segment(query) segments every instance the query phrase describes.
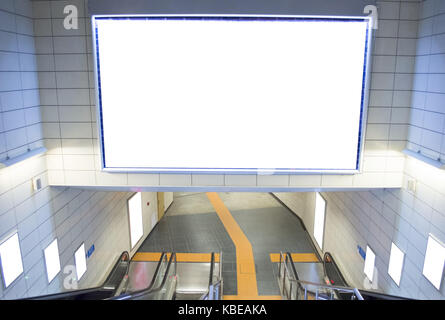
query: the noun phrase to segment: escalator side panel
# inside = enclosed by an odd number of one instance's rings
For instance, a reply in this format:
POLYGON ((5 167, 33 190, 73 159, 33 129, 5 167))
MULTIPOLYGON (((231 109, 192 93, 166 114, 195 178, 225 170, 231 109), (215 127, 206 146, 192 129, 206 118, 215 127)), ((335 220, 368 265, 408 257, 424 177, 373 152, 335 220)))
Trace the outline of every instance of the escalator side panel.
MULTIPOLYGON (((156 281, 155 277, 155 273, 159 262, 151 262, 133 261, 129 269, 128 274, 128 281, 126 289, 123 293, 129 293, 137 291, 142 290, 151 286, 154 286, 156 281)), ((158 279, 158 285, 160 282, 158 279)))
POLYGON ((115 291, 119 285, 126 273, 128 269, 129 259, 129 255, 127 251, 123 251, 114 266, 112 270, 103 284, 99 287, 69 291, 53 294, 41 296, 27 298, 27 300, 91 300, 106 299, 113 296, 115 291))

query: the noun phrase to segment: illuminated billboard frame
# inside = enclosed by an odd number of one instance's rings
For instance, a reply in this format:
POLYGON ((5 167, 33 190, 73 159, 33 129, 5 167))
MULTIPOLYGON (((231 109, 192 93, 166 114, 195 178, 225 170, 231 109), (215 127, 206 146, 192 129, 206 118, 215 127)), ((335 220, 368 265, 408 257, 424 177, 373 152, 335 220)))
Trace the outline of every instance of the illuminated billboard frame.
POLYGON ((101 170, 109 172, 129 172, 152 173, 180 173, 188 174, 193 173, 216 174, 314 174, 318 173, 329 174, 355 174, 361 172, 363 161, 363 152, 369 94, 370 80, 371 50, 372 28, 373 22, 371 16, 356 16, 352 17, 344 16, 309 16, 287 15, 201 15, 189 14, 183 15, 171 14, 155 14, 151 15, 92 15, 93 52, 94 58, 96 96, 98 135, 101 159, 101 170), (355 165, 355 169, 347 168, 338 168, 333 169, 327 168, 218 168, 172 167, 125 167, 117 166, 113 167, 108 165, 105 158, 105 147, 103 125, 102 98, 101 90, 100 67, 97 20, 133 20, 148 20, 152 19, 163 20, 171 19, 182 20, 188 19, 199 20, 275 20, 300 21, 304 20, 311 21, 355 21, 366 22, 367 26, 366 31, 366 38, 362 80, 361 89, 361 99, 359 123, 357 151, 355 165))

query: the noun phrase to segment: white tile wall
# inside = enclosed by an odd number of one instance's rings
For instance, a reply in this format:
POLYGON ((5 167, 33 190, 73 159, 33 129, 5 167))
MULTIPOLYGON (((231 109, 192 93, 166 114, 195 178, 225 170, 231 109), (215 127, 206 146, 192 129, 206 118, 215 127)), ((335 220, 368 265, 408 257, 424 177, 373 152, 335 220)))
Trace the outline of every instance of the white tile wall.
MULTIPOLYGON (((324 252, 328 251, 333 254, 350 284, 360 288, 364 288, 364 261, 358 253, 357 244, 364 248, 369 244, 376 253, 376 265, 378 273, 378 290, 386 293, 420 299, 445 299, 445 286, 440 291, 435 289, 422 274, 424 260, 428 235, 431 233, 445 242, 445 172, 413 159, 407 159, 403 188, 393 189, 378 189, 370 191, 354 192, 322 192, 327 201, 327 207, 324 252), (405 258, 400 287, 395 284, 387 273, 389 261, 390 246, 393 241, 405 254, 405 258), (407 190, 407 180, 417 181, 415 193, 407 190)), ((299 216, 303 219, 309 233, 312 234, 314 217, 314 193, 275 193, 279 198, 299 216)))
POLYGON ((415 64, 415 84, 413 88, 413 98, 411 106, 412 110, 412 115, 409 123, 408 142, 407 147, 415 151, 419 151, 423 154, 435 159, 439 159, 445 163, 445 155, 442 147, 445 135, 445 103, 445 52, 445 13, 442 11, 445 5, 445 1, 441 0, 426 0, 421 2, 421 6, 418 29, 417 52, 415 64))
POLYGON ((40 122, 38 88, 39 88, 35 55, 31 3, 27 1, 6 1, 0 9, 0 129, 0 159, 17 156, 27 151, 28 148, 32 149, 43 145, 43 136, 40 122))
MULTIPOLYGON (((329 204, 329 224, 339 237, 327 236, 332 249, 342 248, 341 254, 336 255, 341 265, 347 267, 347 276, 358 286, 362 279, 362 263, 356 251, 356 245, 371 243, 378 256, 377 265, 382 275, 379 287, 387 292, 419 297, 441 297, 419 273, 427 231, 435 232, 438 237, 444 236, 444 178, 412 160, 407 161, 404 175, 404 157, 399 153, 408 139, 408 146, 435 157, 445 153, 443 96, 444 70, 442 57, 445 53, 444 0, 409 1, 379 1, 380 26, 375 39, 369 113, 366 135, 364 173, 356 176, 323 176, 319 175, 287 176, 221 175, 111 174, 99 172, 94 87, 92 79, 93 64, 89 24, 86 12, 87 0, 51 1, 8 0, 0 2, 0 107, 1 114, 0 137, 0 158, 26 151, 26 144, 44 142, 49 151, 45 166, 41 160, 30 161, 30 170, 14 170, 16 177, 2 170, 0 188, 0 235, 17 227, 21 233, 27 279, 20 279, 13 288, 0 294, 8 298, 60 290, 60 280, 47 285, 42 276, 42 248, 57 235, 63 248, 62 265, 73 263, 72 253, 84 238, 87 248, 94 242, 97 248, 90 264, 94 267, 82 281, 90 284, 103 274, 104 265, 111 263, 111 250, 98 250, 113 245, 117 248, 128 242, 120 225, 125 224, 123 212, 126 193, 85 191, 80 189, 46 187, 34 195, 29 188, 29 178, 40 173, 52 185, 81 186, 89 185, 172 186, 203 186, 333 188, 399 187, 413 177, 421 182, 415 196, 403 189, 326 193, 329 204), (392 239, 406 252, 408 257, 400 289, 394 287, 384 270, 388 262, 388 245, 392 239), (79 30, 62 29, 63 5, 74 2, 80 9, 79 30), (98 239, 93 236, 117 231, 121 232, 115 243, 104 237, 98 239), (35 110, 40 103, 41 123, 35 110), (34 248, 30 248, 37 238, 40 242, 34 248)), ((302 193, 298 199, 299 207, 310 208, 312 201, 309 195, 302 198, 302 193)), ((303 212, 309 222, 311 209, 303 212)))
MULTIPOLYGON (((123 250, 129 250, 129 238, 126 202, 131 193, 127 192, 105 192, 89 191, 64 187, 58 188, 48 186, 48 180, 45 156, 30 159, 13 166, 0 170, 0 240, 15 230, 19 233, 23 262, 25 271, 13 285, 6 289, 0 287, 0 299, 12 299, 63 291, 64 267, 68 265, 73 265, 73 254, 82 241, 87 249, 94 243, 95 251, 87 261, 88 271, 79 283, 79 287, 88 287, 100 284, 104 277, 110 271, 111 265, 123 250), (56 236, 58 240, 62 270, 54 280, 48 285, 44 265, 43 250, 56 236), (31 180, 34 176, 42 179, 42 189, 38 191, 33 191, 31 180), (108 236, 113 233, 113 237, 108 236)), ((145 229, 145 236, 152 229, 145 229)))
MULTIPOLYGON (((82 241, 87 249, 94 243, 96 250, 87 262, 88 270, 79 283, 80 287, 88 287, 99 284, 108 273, 118 255, 124 250, 129 250, 129 235, 126 202, 131 193, 125 192, 100 192, 62 187, 58 188, 49 186, 48 180, 67 182, 72 185, 88 183, 125 184, 120 177, 98 172, 96 177, 93 148, 90 100, 88 76, 80 72, 72 72, 86 69, 86 55, 68 57, 74 59, 74 69, 67 67, 67 61, 62 58, 55 60, 52 51, 53 38, 49 37, 34 42, 32 16, 45 18, 52 16, 46 11, 51 8, 49 1, 31 2, 27 0, 1 0, 0 8, 0 160, 8 156, 12 157, 26 151, 27 147, 33 148, 43 145, 43 134, 46 138, 45 145, 50 149, 48 155, 30 159, 8 168, 0 169, 0 241, 13 230, 18 230, 25 272, 7 290, 0 286, 0 299, 13 299, 63 291, 63 267, 74 264, 73 254, 82 241), (57 236, 62 268, 61 273, 48 285, 42 251, 57 236), (43 188, 37 192, 32 190, 33 177, 41 178, 43 188), (73 86, 87 89, 82 91, 58 89, 73 86), (57 170, 70 169, 56 177, 57 170), (47 166, 56 169, 48 174, 47 166), (40 99, 45 105, 40 108, 40 99), (52 55, 39 55, 46 52, 52 55), (79 155, 87 153, 86 158, 79 155), (37 68, 41 71, 37 77, 37 68)), ((34 27, 41 33, 46 34, 45 25, 34 18, 34 27)), ((57 1, 54 8, 66 1, 57 1)), ((146 227, 145 235, 152 229, 146 227)), ((156 201, 152 208, 156 212, 156 201)), ((147 193, 147 197, 155 197, 147 193)))

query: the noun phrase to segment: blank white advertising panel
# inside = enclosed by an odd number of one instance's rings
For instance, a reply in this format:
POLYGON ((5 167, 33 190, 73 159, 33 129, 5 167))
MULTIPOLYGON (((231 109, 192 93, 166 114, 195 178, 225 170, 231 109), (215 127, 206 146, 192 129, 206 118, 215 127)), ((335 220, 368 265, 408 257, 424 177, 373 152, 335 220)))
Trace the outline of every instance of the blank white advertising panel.
POLYGON ((143 234, 143 227, 142 204, 142 196, 141 191, 133 195, 128 201, 128 210, 129 218, 130 234, 131 248, 133 249, 137 242, 142 238, 143 234))
POLYGON ((61 269, 60 263, 60 259, 58 247, 58 243, 57 239, 54 239, 48 247, 44 249, 44 255, 47 274, 48 283, 50 283, 60 271, 61 269))
POLYGON ((434 286, 437 290, 440 290, 445 264, 445 245, 438 240, 430 234, 428 238, 427 246, 424 263, 423 269, 422 273, 434 286))
POLYGON ((399 287, 401 278, 405 254, 393 243, 392 243, 391 247, 389 264, 388 269, 388 273, 395 283, 396 283, 399 287))
POLYGON ((366 252, 364 268, 364 272, 368 279, 372 282, 373 280, 374 275, 375 259, 376 258, 375 254, 372 249, 368 246, 367 245, 366 252))
POLYGON ((313 233, 316 241, 320 249, 323 249, 324 229, 325 225, 326 203, 325 199, 319 194, 321 193, 316 192, 315 195, 316 199, 315 204, 314 227, 313 233))
POLYGON ((23 265, 18 234, 19 233, 15 233, 0 244, 0 255, 1 269, 3 281, 5 288, 9 287, 23 272, 23 265))
POLYGON ((78 281, 80 280, 87 270, 85 247, 84 243, 82 243, 82 244, 75 252, 74 259, 75 257, 75 262, 77 279, 78 281))
POLYGON ((176 172, 236 172, 255 173, 263 170, 276 173, 323 172, 338 172, 353 173, 359 170, 367 95, 367 66, 371 23, 369 17, 292 17, 206 16, 93 16, 97 87, 98 118, 103 170, 111 171, 176 172))

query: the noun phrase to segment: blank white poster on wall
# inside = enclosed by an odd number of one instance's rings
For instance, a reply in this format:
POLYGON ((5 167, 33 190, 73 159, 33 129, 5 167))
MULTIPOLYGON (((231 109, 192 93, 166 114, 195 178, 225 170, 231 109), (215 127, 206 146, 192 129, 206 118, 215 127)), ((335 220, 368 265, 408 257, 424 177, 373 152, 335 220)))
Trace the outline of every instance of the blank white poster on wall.
POLYGON ((320 249, 323 249, 323 242, 324 234, 325 220, 326 206, 326 202, 322 196, 317 192, 315 193, 316 197, 315 205, 314 228, 314 237, 320 249))
POLYGON ((366 251, 365 263, 364 268, 364 272, 368 279, 369 279, 372 283, 374 274, 375 258, 375 254, 369 246, 367 246, 366 251))
POLYGON ((423 269, 423 275, 433 284, 436 289, 440 290, 440 288, 443 276, 443 272, 445 260, 445 247, 443 243, 442 243, 433 236, 429 234, 427 245, 423 269))
POLYGON ((404 260, 404 256, 405 254, 393 243, 392 243, 390 255, 390 257, 388 269, 388 273, 390 276, 399 287, 400 283, 402 272, 404 260))
POLYGON ((23 272, 23 266, 20 247, 18 233, 15 233, 0 244, 0 257, 2 276, 4 284, 6 288, 10 286, 23 272))
POLYGON ((371 25, 369 17, 341 17, 205 16, 94 16, 92 25, 95 49, 98 118, 103 170, 107 171, 253 173, 264 171, 276 173, 321 172, 355 173, 360 169, 360 158, 364 133, 363 129, 367 97, 367 63, 369 56, 371 25))
POLYGON ((50 283, 59 272, 61 269, 60 264, 60 260, 58 248, 58 243, 57 239, 54 239, 48 247, 44 249, 44 255, 47 274, 48 283, 50 283))
POLYGON ((131 248, 133 249, 137 242, 142 238, 143 234, 143 227, 142 206, 142 202, 141 193, 139 192, 133 195, 128 201, 128 210, 129 218, 130 232, 131 248))
POLYGON ((84 243, 82 243, 82 245, 76 250, 75 255, 75 260, 76 270, 77 280, 79 281, 85 273, 87 269, 85 247, 84 243))

